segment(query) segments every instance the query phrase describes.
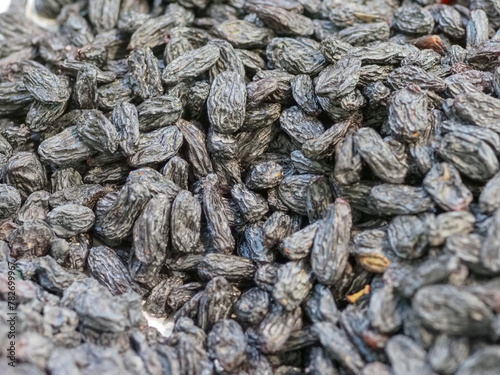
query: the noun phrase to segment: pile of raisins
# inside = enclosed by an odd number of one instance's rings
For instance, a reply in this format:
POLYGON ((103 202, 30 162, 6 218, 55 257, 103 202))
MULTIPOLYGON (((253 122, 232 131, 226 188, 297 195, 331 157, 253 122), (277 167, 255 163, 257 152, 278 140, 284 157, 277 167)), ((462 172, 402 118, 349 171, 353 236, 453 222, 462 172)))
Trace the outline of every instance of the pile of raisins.
POLYGON ((56 30, 48 31, 24 16, 25 1, 14 1, 8 12, 0 15, 0 336, 0 374, 65 375, 494 375, 500 374, 500 2, 495 0, 351 0, 34 0, 39 15, 57 20, 56 30), (149 325, 142 312, 173 321, 172 333, 164 335, 149 325))

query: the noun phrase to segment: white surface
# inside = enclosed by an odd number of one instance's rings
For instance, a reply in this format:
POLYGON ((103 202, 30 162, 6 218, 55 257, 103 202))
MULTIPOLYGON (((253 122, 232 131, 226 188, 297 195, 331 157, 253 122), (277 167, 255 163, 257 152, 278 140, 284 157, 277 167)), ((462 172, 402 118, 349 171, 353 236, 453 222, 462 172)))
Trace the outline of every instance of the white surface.
POLYGON ((174 325, 173 319, 169 318, 170 319, 160 319, 153 317, 143 310, 143 314, 146 318, 150 327, 153 327, 157 329, 163 336, 168 337, 171 335, 173 329, 173 325, 174 325))
POLYGON ((11 0, 0 0, 0 13, 2 13, 6 11, 9 6, 11 2, 11 0))

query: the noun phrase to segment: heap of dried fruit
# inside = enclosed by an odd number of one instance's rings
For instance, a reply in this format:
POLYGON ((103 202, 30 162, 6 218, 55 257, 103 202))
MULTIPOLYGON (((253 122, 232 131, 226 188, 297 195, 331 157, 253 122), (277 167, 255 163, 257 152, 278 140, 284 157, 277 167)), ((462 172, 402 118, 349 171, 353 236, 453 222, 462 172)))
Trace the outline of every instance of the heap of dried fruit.
MULTIPOLYGON (((0 18, 0 334, 5 338, 12 329, 7 313, 15 311, 15 374, 78 375, 103 374, 138 375, 474 375, 498 375, 500 364, 500 9, 497 1, 380 0, 345 2, 334 0, 35 0, 39 14, 57 19, 57 32, 48 32, 25 18, 19 10, 22 0, 0 18), (142 308, 155 317, 174 319, 173 333, 166 337, 147 325, 142 308)), ((11 374, 7 356, 11 340, 0 341, 0 373, 11 374)))

